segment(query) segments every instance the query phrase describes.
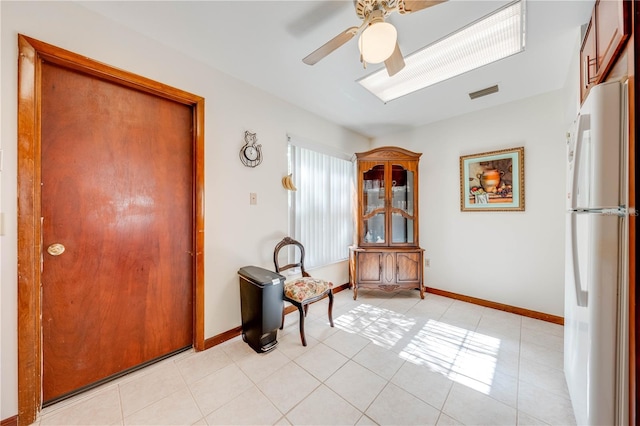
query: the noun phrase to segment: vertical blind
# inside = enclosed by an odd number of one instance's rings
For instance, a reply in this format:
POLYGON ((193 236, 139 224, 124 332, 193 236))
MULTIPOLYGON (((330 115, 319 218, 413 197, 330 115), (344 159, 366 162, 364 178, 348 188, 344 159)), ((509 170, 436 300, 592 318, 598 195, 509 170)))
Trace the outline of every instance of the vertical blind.
POLYGON ((290 192, 291 234, 305 246, 305 267, 310 268, 318 267, 348 259, 348 248, 352 243, 353 228, 352 201, 353 163, 347 159, 298 145, 290 136, 289 154, 290 168, 297 191, 290 192))

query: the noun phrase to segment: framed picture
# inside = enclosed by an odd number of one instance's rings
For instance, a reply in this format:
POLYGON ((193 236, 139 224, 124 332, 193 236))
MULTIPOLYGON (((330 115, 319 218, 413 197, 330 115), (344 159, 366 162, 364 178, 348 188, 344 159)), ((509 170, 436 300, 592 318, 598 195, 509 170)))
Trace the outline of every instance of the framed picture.
POLYGON ((461 211, 525 211, 524 184, 524 147, 519 147, 471 155, 460 156, 460 205, 461 211))

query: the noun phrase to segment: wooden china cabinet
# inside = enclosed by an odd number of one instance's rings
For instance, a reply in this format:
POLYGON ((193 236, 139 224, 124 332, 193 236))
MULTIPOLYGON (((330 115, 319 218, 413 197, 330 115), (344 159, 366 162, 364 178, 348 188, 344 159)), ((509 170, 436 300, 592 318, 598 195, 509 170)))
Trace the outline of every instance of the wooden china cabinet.
POLYGON ((350 249, 349 276, 355 301, 359 287, 392 291, 400 288, 409 289, 419 289, 421 298, 424 298, 423 271, 423 249, 419 248, 418 227, 418 169, 420 153, 415 153, 399 147, 380 147, 367 152, 355 154, 357 165, 357 241, 350 249))

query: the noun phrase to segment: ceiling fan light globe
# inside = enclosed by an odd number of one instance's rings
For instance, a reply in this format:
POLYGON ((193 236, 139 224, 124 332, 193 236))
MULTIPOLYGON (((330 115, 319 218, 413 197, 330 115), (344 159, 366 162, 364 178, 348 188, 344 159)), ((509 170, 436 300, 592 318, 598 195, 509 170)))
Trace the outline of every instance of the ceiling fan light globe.
POLYGON ((392 24, 385 22, 379 22, 371 25, 364 30, 360 35, 358 44, 363 60, 367 63, 375 64, 383 62, 391 56, 395 48, 397 37, 397 31, 392 24))

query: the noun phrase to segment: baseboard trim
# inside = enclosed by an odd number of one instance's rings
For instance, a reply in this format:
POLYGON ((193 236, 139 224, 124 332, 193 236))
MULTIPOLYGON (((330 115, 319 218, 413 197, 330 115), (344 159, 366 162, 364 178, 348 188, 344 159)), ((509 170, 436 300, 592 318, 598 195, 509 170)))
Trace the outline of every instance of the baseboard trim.
POLYGON ((235 337, 240 335, 242 332, 242 327, 238 326, 230 330, 207 339, 205 339, 204 349, 206 350, 211 348, 235 337))
MULTIPOLYGON (((429 287, 425 287, 426 292, 478 305, 508 312, 552 323, 560 325, 564 325, 564 318, 557 316, 526 309, 473 297, 429 287)), ((205 339, 204 350, 208 349, 238 336, 242 334, 242 327, 238 326, 230 330, 207 339, 205 339)), ((334 288, 334 293, 349 289, 350 285, 347 283, 334 288)), ((293 312, 297 312, 296 306, 289 306, 285 308, 285 315, 289 314, 293 312)), ((5 425, 3 422, 1 426, 9 426, 10 424, 5 425)))
MULTIPOLYGON (((242 327, 238 326, 230 330, 207 339, 205 339, 204 346, 204 350, 210 349, 210 348, 241 335, 242 331, 242 327)), ((337 293, 345 289, 349 288, 349 283, 343 284, 334 288, 334 293, 337 293)), ((285 315, 294 312, 298 311, 296 307, 291 305, 285 308, 285 315)), ((5 426, 3 423, 1 426, 5 426)))
POLYGON ((564 318, 562 317, 513 306, 464 295, 429 287, 425 287, 426 292, 478 305, 504 311, 560 325, 564 325, 564 318))
POLYGON ((18 415, 14 415, 14 416, 4 419, 0 421, 0 426, 17 426, 18 424, 18 415))

